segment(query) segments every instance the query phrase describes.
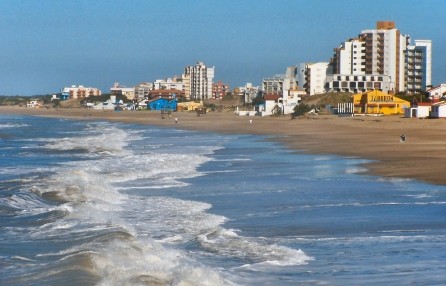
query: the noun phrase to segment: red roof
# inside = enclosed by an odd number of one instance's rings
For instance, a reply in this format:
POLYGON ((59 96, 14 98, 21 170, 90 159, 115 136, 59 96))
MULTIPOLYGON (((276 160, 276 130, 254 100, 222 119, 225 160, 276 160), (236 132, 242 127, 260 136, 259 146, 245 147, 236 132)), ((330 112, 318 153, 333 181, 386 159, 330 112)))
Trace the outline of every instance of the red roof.
POLYGON ((419 102, 418 101, 417 106, 432 106, 433 103, 431 102, 419 102))
POLYGON ((281 96, 278 94, 265 94, 264 96, 264 100, 278 100, 281 96))
POLYGON ((176 96, 177 97, 183 97, 185 96, 185 92, 181 90, 171 89, 156 89, 158 90, 153 90, 149 91, 149 97, 152 98, 157 96, 160 97, 172 97, 174 93, 176 96))

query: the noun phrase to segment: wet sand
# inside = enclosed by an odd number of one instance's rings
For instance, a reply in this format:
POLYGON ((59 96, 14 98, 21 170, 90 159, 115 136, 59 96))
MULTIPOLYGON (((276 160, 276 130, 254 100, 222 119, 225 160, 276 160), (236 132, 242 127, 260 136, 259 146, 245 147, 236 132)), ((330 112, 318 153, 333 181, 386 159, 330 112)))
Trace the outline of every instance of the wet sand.
POLYGON ((332 154, 373 160, 365 165, 370 174, 388 177, 410 178, 434 184, 446 185, 446 119, 427 119, 405 118, 401 116, 385 116, 377 117, 369 116, 339 117, 332 115, 316 115, 293 119, 289 116, 281 117, 256 117, 238 116, 230 112, 210 112, 205 115, 198 116, 192 112, 174 112, 162 119, 159 111, 124 111, 120 112, 96 110, 90 110, 78 108, 68 109, 37 109, 21 107, 8 107, 0 106, 0 114, 9 113, 90 120, 103 119, 123 122, 147 124, 185 129, 238 134, 254 134, 270 136, 283 143, 290 148, 313 154, 332 154), (400 142, 400 137, 404 133, 408 139, 403 143, 400 142))

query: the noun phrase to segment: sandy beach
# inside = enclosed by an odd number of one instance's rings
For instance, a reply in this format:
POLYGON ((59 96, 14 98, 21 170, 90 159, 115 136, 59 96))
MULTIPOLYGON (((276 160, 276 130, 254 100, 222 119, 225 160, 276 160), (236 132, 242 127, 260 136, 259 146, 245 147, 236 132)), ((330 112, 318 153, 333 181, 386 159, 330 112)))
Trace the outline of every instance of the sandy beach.
POLYGON ((332 154, 372 160, 364 166, 370 174, 388 177, 410 178, 434 184, 446 185, 446 177, 444 173, 446 169, 446 120, 438 119, 427 119, 405 118, 401 116, 387 116, 375 117, 371 116, 339 117, 331 115, 316 115, 293 119, 289 116, 281 117, 242 117, 230 112, 210 112, 205 115, 198 116, 192 112, 175 112, 169 117, 161 118, 160 111, 125 111, 121 112, 92 110, 78 108, 66 109, 37 109, 21 107, 12 107, 0 106, 0 114, 10 113, 54 117, 92 120, 101 119, 132 123, 147 124, 185 129, 209 131, 222 133, 266 135, 285 144, 289 148, 309 153, 320 154, 332 154), (404 133, 408 139, 404 143, 400 143, 400 137, 404 133))

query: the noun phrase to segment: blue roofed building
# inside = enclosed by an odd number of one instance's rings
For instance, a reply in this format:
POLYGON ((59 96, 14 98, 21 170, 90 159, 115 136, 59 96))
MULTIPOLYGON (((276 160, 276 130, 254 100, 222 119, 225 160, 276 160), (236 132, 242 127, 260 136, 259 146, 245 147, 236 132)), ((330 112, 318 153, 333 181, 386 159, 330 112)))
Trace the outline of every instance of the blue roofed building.
POLYGON ((165 110, 176 111, 177 109, 177 100, 175 99, 170 100, 165 98, 158 98, 148 102, 148 109, 151 110, 165 110))

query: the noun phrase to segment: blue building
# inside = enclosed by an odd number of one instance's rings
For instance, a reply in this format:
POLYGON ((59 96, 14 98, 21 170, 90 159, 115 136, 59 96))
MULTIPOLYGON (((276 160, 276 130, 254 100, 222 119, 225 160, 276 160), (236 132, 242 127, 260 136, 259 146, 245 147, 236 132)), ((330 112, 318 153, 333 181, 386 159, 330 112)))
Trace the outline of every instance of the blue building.
POLYGON ((170 100, 163 98, 159 98, 148 102, 147 106, 149 110, 165 110, 176 111, 177 109, 177 100, 175 99, 170 100))

